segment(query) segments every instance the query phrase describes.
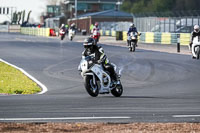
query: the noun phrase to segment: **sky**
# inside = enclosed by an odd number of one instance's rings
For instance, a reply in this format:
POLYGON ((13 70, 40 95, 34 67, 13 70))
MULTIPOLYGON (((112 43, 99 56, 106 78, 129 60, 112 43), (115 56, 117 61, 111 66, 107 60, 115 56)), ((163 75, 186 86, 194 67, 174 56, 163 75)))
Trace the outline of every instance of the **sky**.
MULTIPOLYGON (((35 22, 39 22, 40 21, 39 17, 41 14, 41 13, 46 11, 46 4, 47 4, 46 0, 0 0, 0 7, 16 7, 17 9, 17 11, 21 11, 26 10, 26 15, 25 20, 27 17, 27 15, 30 10, 32 11, 30 16, 30 20, 35 22)), ((11 16, 0 15, 0 21, 2 21, 2 20, 7 18, 7 19, 11 16)))

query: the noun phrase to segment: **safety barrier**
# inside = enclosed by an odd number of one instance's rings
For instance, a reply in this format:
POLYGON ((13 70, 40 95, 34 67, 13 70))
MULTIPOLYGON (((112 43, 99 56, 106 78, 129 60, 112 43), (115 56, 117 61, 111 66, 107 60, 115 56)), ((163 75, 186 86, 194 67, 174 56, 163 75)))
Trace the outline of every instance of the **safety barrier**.
POLYGON ((24 34, 32 35, 39 36, 46 36, 46 37, 50 36, 50 28, 27 28, 21 27, 21 33, 24 34))
MULTIPOLYGON (((190 36, 192 36, 188 33, 167 33, 151 32, 147 32, 145 33, 141 33, 141 36, 138 38, 139 42, 148 43, 152 43, 169 44, 177 44, 178 38, 179 35, 180 37, 180 45, 188 45, 190 41, 190 36)), ((40 36, 50 36, 50 28, 22 28, 21 26, 21 33, 24 34, 40 36)), ((100 34, 103 36, 111 36, 116 37, 116 40, 121 40, 126 41, 127 39, 127 31, 122 31, 100 30, 100 34)))
POLYGON ((171 33, 162 33, 161 38, 161 44, 171 44, 171 33))
POLYGON ((146 37, 141 38, 143 37, 140 37, 139 42, 150 43, 168 44, 177 44, 178 42, 178 37, 180 34, 180 45, 188 45, 190 42, 190 34, 186 33, 158 33, 149 32, 145 33, 143 33, 141 34, 146 37))
MULTIPOLYGON (((151 43, 168 44, 177 44, 178 38, 179 34, 180 36, 180 45, 188 45, 190 41, 190 34, 188 33, 168 33, 152 32, 143 32, 139 38, 138 37, 139 42, 147 43, 151 43)), ((116 37, 116 40, 121 40, 126 41, 127 39, 127 31, 113 31, 105 30, 107 31, 101 30, 100 31, 101 35, 104 36, 112 36, 116 37)))
POLYGON ((190 42, 190 38, 191 34, 187 34, 181 33, 180 36, 180 44, 183 45, 188 45, 190 42))

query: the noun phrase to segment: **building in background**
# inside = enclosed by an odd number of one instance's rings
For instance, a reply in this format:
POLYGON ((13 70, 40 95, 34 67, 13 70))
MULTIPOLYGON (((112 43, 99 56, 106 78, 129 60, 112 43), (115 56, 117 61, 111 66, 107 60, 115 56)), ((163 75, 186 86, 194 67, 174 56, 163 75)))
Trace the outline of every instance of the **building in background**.
POLYGON ((49 18, 56 17, 61 15, 61 6, 57 5, 47 5, 47 17, 49 18))
POLYGON ((62 1, 59 6, 47 6, 47 14, 44 19, 46 27, 57 29, 59 28, 61 24, 69 24, 69 25, 76 20, 76 25, 79 30, 85 29, 85 30, 89 31, 88 27, 96 21, 99 21, 101 22, 106 21, 112 22, 117 21, 117 22, 122 21, 127 21, 127 15, 129 15, 129 19, 128 21, 132 21, 132 17, 128 12, 125 16, 124 14, 126 13, 118 12, 117 11, 119 8, 120 3, 124 0, 77 0, 77 14, 78 18, 79 19, 75 18, 75 0, 64 0, 62 4, 62 1), (88 18, 91 14, 92 19, 91 17, 90 21, 87 17, 87 21, 79 21, 86 15, 88 18), (98 20, 97 19, 99 16, 98 20))
POLYGON ((98 12, 83 14, 81 15, 76 18, 70 19, 68 19, 68 22, 69 24, 74 23, 78 26, 77 27, 79 30, 80 31, 86 30, 87 33, 90 33, 90 26, 96 22, 98 22, 100 27, 100 29, 107 30, 128 30, 128 29, 130 25, 133 21, 133 17, 131 14, 124 12, 116 10, 107 10, 105 11, 98 12))
POLYGON ((15 11, 16 13, 17 8, 16 10, 16 7, 7 7, 9 6, 6 7, 2 6, 4 7, 0 7, 0 23, 4 24, 9 23, 12 21, 12 15, 15 11))
MULTIPOLYGON (((122 1, 120 0, 77 0, 77 16, 80 16, 78 15, 94 12, 98 12, 108 10, 113 10, 117 8, 119 1, 122 1)), ((64 5, 65 14, 67 18, 74 18, 75 16, 75 0, 64 0, 65 6, 64 5)))
POLYGON ((47 27, 51 28, 56 29, 62 24, 59 24, 63 21, 68 21, 66 20, 62 20, 65 19, 65 15, 64 17, 63 13, 61 13, 61 6, 59 5, 47 5, 46 14, 41 17, 41 23, 45 23, 45 27, 47 27))

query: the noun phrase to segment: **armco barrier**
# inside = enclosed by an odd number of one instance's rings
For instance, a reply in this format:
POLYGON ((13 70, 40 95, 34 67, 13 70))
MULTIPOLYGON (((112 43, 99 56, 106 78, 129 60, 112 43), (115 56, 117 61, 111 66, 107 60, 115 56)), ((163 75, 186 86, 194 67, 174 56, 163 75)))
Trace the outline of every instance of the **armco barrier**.
POLYGON ((178 38, 177 40, 177 35, 179 35, 175 33, 171 33, 171 44, 177 44, 178 38))
POLYGON ((50 36, 50 28, 29 28, 21 27, 21 30, 20 30, 22 34, 25 34, 39 36, 48 36, 46 37, 50 36))
POLYGON ((155 33, 154 34, 154 43, 161 43, 162 33, 157 32, 155 33))
POLYGON ((107 30, 105 32, 106 37, 107 36, 111 36, 111 31, 107 30))
POLYGON ((150 32, 146 32, 148 33, 145 33, 145 43, 154 43, 154 33, 150 32))
MULTIPOLYGON (((153 43, 170 44, 177 44, 178 38, 177 40, 177 35, 181 34, 180 35, 180 45, 188 45, 190 41, 190 36, 192 36, 188 33, 168 33, 152 32, 148 32, 144 33, 144 31, 139 38, 139 42, 148 43, 153 43)), ((116 38, 116 40, 120 40, 127 41, 127 31, 112 31, 110 32, 101 30, 101 32, 100 30, 101 35, 107 35, 109 34, 111 36, 115 36, 116 38)))
POLYGON ((116 35, 116 31, 111 31, 111 36, 115 37, 116 35))
POLYGON ((127 41, 127 31, 123 31, 122 36, 123 34, 123 41, 127 41))
POLYGON ((180 36, 180 44, 183 45, 188 45, 190 42, 190 38, 191 34, 183 33, 181 33, 180 36))
POLYGON ((139 38, 139 42, 145 42, 145 35, 146 37, 145 33, 141 33, 140 37, 139 38))
POLYGON ((161 44, 171 44, 171 33, 162 33, 161 40, 161 44))
POLYGON ((123 40, 123 32, 121 31, 116 31, 116 40, 123 40))

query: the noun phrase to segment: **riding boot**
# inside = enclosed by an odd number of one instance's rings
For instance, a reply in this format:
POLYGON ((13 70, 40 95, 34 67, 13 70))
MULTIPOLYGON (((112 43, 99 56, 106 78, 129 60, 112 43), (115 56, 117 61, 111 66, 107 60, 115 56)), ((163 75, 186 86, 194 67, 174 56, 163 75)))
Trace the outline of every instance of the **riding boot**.
POLYGON ((138 40, 136 40, 136 47, 138 47, 138 40))
POLYGON ((129 41, 128 39, 127 42, 127 46, 130 46, 129 41))

